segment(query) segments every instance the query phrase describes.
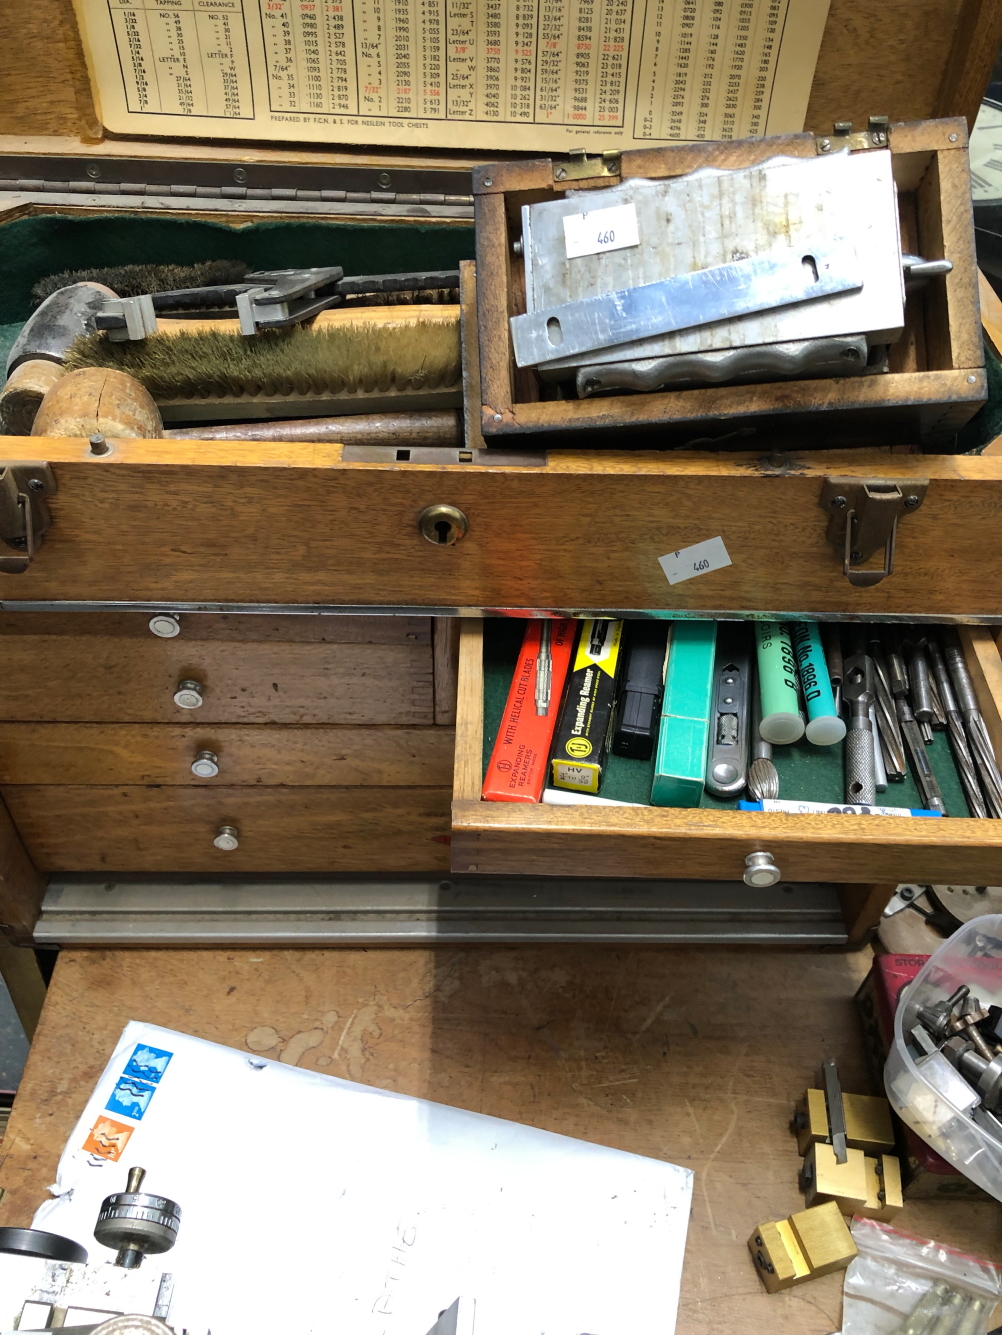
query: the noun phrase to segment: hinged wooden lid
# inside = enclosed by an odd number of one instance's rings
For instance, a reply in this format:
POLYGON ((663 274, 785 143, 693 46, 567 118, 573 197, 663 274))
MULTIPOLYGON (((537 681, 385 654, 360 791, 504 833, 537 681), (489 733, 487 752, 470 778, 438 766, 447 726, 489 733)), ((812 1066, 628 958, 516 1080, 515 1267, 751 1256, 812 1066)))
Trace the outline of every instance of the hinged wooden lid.
MULTIPOLYGON (((896 121, 962 114, 972 125, 1002 38, 1002 6, 995 0, 887 0, 881 5, 861 6, 854 0, 831 0, 806 117, 806 128, 827 134, 836 120, 863 126, 870 115, 883 114, 896 121)), ((359 164, 415 165, 415 154, 408 149, 356 148, 339 152, 311 145, 307 151, 265 140, 257 147, 245 143, 228 148, 221 141, 185 143, 180 139, 147 141, 108 137, 99 121, 71 0, 32 0, 27 6, 0 5, 0 153, 88 153, 94 156, 170 157, 299 162, 335 165, 359 164)), ((498 152, 478 150, 428 153, 420 148, 420 130, 415 128, 415 147, 423 166, 455 167, 497 158, 498 152)))

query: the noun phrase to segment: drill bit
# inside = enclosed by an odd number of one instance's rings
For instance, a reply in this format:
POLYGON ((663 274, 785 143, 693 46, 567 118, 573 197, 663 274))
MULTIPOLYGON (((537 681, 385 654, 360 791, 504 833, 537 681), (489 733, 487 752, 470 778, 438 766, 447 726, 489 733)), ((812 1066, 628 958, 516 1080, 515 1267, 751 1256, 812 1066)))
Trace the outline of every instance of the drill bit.
POLYGON ((877 719, 876 707, 875 703, 869 706, 869 715, 873 742, 875 775, 875 788, 878 793, 886 790, 888 778, 883 757, 883 751, 879 733, 879 727, 877 719))
POLYGON ((884 640, 890 690, 895 699, 907 694, 909 685, 907 672, 902 652, 900 631, 889 630, 884 633, 884 640))
POLYGON ((985 726, 957 632, 950 629, 944 637, 943 651, 945 660, 965 722, 971 751, 986 800, 987 808, 991 817, 1002 818, 1002 780, 992 745, 985 726))
POLYGON ((908 748, 916 781, 925 807, 946 814, 944 800, 927 755, 917 722, 906 699, 902 696, 895 701, 900 726, 908 748))
POLYGON ((844 661, 843 694, 849 708, 849 717, 844 749, 846 802, 850 804, 873 805, 876 801, 876 782, 873 740, 869 714, 870 705, 875 701, 873 661, 865 651, 861 631, 857 636, 859 643, 844 661))
POLYGON ((536 665, 535 708, 537 716, 547 716, 550 707, 552 684, 552 659, 551 642, 552 628, 549 620, 544 620, 541 625, 540 642, 536 665))
POLYGON ((750 753, 751 757, 746 784, 749 795, 754 801, 777 798, 779 794, 779 776, 772 759, 773 749, 770 743, 761 738, 760 732, 761 712, 761 697, 757 677, 752 686, 751 732, 750 753))
POLYGON ((897 781, 904 780, 906 770, 904 743, 899 727, 892 693, 889 685, 887 664, 882 651, 873 655, 875 692, 877 709, 877 720, 888 778, 897 781))
POLYGON ((941 647, 938 642, 930 641, 929 654, 934 677, 937 684, 946 719, 949 739, 957 770, 971 815, 980 818, 987 818, 988 813, 978 780, 977 773, 967 742, 962 719, 952 687, 941 647))
POLYGON ((908 642, 909 651, 908 672, 912 711, 919 726, 919 730, 925 745, 931 745, 934 739, 932 725, 936 717, 935 708, 933 702, 929 664, 925 653, 926 637, 922 635, 913 635, 908 642))

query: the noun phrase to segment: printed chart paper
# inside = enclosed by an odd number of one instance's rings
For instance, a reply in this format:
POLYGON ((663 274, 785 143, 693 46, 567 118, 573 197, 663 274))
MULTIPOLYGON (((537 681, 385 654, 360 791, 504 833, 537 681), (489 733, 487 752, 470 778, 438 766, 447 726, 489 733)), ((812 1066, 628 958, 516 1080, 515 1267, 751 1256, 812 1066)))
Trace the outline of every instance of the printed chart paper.
POLYGON ((801 130, 830 0, 75 0, 101 119, 112 133, 483 150, 565 152, 576 145, 599 151, 704 139, 728 139, 801 130))
POLYGON ((226 1335, 351 1331, 355 1335, 424 1335, 458 1296, 476 1301, 475 1335, 638 1335, 673 1335, 693 1176, 687 1169, 518 1124, 302 1070, 147 1024, 129 1023, 61 1157, 54 1199, 39 1208, 34 1226, 75 1238, 89 1250, 91 1262, 114 1258, 92 1238, 101 1199, 124 1188, 130 1166, 147 1168, 143 1190, 176 1199, 182 1212, 177 1246, 143 1264, 176 1277, 170 1323, 178 1330, 226 1335))

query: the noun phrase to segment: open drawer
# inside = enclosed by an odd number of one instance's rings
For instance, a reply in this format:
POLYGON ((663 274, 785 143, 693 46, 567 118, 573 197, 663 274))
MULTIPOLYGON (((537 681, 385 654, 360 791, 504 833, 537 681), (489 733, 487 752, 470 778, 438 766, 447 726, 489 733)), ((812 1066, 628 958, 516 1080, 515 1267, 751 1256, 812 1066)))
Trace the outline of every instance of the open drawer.
MULTIPOLYGON (((564 806, 481 801, 485 722, 484 622, 469 620, 461 626, 453 812, 452 867, 455 873, 741 880, 749 853, 768 852, 785 880, 855 883, 882 881, 894 882, 998 884, 1002 876, 1002 821, 965 818, 927 819, 778 814, 695 808, 564 806)), ((963 627, 960 632, 983 715, 997 753, 1002 754, 1002 657, 988 629, 963 627)))

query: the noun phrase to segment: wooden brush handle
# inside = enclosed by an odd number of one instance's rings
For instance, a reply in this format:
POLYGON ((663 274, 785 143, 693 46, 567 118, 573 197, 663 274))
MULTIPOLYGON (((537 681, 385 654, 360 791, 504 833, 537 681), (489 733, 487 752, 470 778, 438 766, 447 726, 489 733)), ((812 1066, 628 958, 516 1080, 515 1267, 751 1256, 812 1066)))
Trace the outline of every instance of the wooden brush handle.
POLYGON ((145 438, 150 439, 160 438, 163 433, 162 421, 155 402, 145 388, 131 376, 114 369, 89 368, 66 373, 46 394, 36 414, 31 432, 32 436, 88 438, 98 433, 109 439, 145 438))
POLYGON ((62 365, 46 359, 34 359, 23 362, 13 371, 0 391, 0 425, 6 436, 26 436, 31 434, 35 417, 46 394, 66 373, 62 365))

